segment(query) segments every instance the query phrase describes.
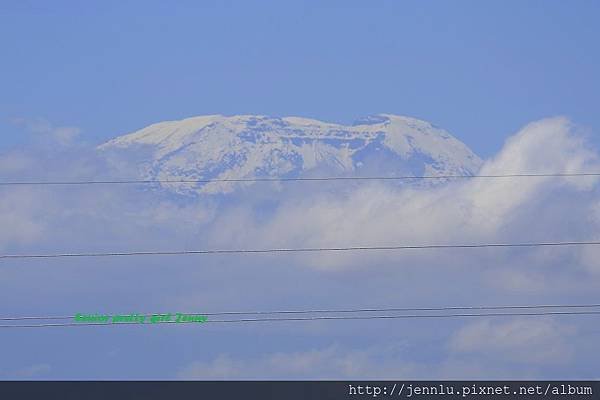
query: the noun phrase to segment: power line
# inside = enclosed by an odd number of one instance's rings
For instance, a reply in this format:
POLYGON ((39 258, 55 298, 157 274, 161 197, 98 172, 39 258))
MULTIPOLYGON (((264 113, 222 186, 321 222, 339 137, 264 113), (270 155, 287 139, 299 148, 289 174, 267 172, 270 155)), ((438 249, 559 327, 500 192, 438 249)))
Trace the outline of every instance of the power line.
MULTIPOLYGON (((586 315, 600 315, 600 311, 553 311, 549 312, 538 312, 526 313, 522 312, 504 313, 467 313, 445 314, 422 314, 400 315, 357 316, 330 316, 308 317, 274 318, 256 318, 236 319, 206 320, 201 324, 212 323, 236 323, 259 322, 307 321, 330 320, 364 320, 387 319, 404 319, 427 318, 457 318, 470 317, 531 316, 586 315)), ((58 323, 36 324, 0 325, 0 328, 48 328, 52 327, 99 326, 136 325, 151 325, 172 324, 183 325, 198 324, 194 322, 182 322, 170 321, 147 324, 133 322, 111 323, 58 323)))
POLYGON ((499 174, 477 175, 451 175, 393 176, 341 177, 333 177, 275 178, 240 178, 208 179, 183 179, 177 180, 161 179, 139 180, 92 180, 70 181, 18 181, 0 182, 0 186, 30 185, 35 186, 68 185, 114 185, 137 184, 189 184, 212 183, 233 183, 280 182, 308 182, 331 181, 358 181, 387 180, 413 180, 418 179, 422 180, 445 179, 504 178, 524 178, 547 177, 599 177, 600 173, 523 173, 521 174, 499 174))
MULTIPOLYGON (((266 315, 289 314, 321 314, 325 313, 332 314, 355 313, 388 312, 418 312, 441 311, 474 310, 505 310, 528 309, 549 309, 590 308, 599 308, 600 304, 544 304, 542 305, 519 305, 497 306, 454 306, 432 307, 404 307, 382 308, 335 309, 317 309, 261 311, 233 311, 201 313, 196 312, 192 313, 180 313, 183 314, 188 314, 210 316, 240 315, 266 315)), ((0 317, 0 321, 39 320, 52 320, 71 319, 75 316, 12 316, 8 317, 0 317)), ((155 314, 139 314, 137 315, 149 317, 155 314)))
POLYGON ((134 256, 162 256, 185 255, 230 254, 251 254, 274 253, 297 253, 320 252, 368 251, 399 250, 444 249, 500 248, 549 247, 580 246, 600 245, 600 241, 578 241, 574 242, 549 242, 527 243, 503 243, 469 244, 425 245, 370 246, 332 247, 298 248, 247 249, 225 249, 203 250, 161 251, 104 252, 84 253, 28 254, 4 254, 0 255, 0 259, 70 258, 87 257, 111 257, 134 256))

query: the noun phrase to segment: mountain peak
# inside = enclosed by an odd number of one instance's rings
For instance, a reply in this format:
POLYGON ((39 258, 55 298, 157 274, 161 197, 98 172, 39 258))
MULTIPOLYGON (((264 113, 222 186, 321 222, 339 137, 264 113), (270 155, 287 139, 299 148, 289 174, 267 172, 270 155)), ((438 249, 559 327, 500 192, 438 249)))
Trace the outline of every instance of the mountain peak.
MULTIPOLYGON (((371 175, 475 174, 482 161, 462 143, 447 132, 425 121, 409 117, 387 114, 378 114, 358 120, 350 126, 293 116, 280 118, 261 115, 209 115, 156 123, 137 131, 114 139, 100 146, 99 150, 127 152, 142 148, 146 150, 144 179, 185 179, 196 180, 219 179, 246 179, 258 177, 299 177, 307 174, 348 175, 362 176, 371 175)), ((176 189, 182 192, 221 193, 235 190, 235 185, 228 183, 211 183, 176 189)))

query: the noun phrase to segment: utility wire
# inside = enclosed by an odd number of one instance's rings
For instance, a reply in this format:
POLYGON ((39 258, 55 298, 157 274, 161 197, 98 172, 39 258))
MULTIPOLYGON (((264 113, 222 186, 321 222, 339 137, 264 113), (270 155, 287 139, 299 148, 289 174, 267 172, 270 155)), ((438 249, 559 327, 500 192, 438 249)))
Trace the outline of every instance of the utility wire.
POLYGON ((503 243, 469 244, 429 245, 411 245, 335 247, 297 248, 248 249, 229 249, 166 251, 149 251, 115 252, 73 253, 39 254, 0 254, 0 260, 4 259, 67 258, 92 257, 148 256, 196 255, 217 254, 248 254, 277 253, 339 252, 348 251, 371 251, 394 250, 439 249, 462 249, 485 248, 552 247, 600 245, 600 241, 574 241, 570 242, 548 242, 526 243, 503 243))
MULTIPOLYGON (((338 309, 278 310, 280 311, 235 311, 200 313, 180 313, 183 314, 189 314, 209 316, 240 315, 266 315, 289 314, 321 314, 325 313, 330 314, 357 313, 388 312, 418 312, 441 311, 476 310, 506 310, 529 309, 563 309, 576 308, 580 309, 585 308, 600 308, 600 304, 573 304, 569 305, 565 304, 547 304, 542 305, 519 305, 497 306, 455 306, 433 307, 415 307, 409 308, 405 307, 383 308, 338 309)), ((71 319, 75 316, 13 316, 7 317, 0 317, 0 321, 40 320, 54 320, 71 319)), ((148 317, 155 314, 136 314, 148 317)))
MULTIPOLYGON (((474 317, 527 316, 590 315, 600 315, 600 311, 552 311, 548 312, 533 312, 529 313, 523 312, 501 313, 467 313, 445 314, 422 314, 400 315, 357 316, 329 316, 307 317, 267 318, 228 319, 214 320, 207 320, 201 323, 235 323, 258 322, 306 321, 329 320, 364 320, 387 319, 404 319, 427 318, 451 318, 474 317)), ((36 324, 0 325, 0 328, 40 328, 61 327, 90 326, 106 326, 129 325, 150 325, 173 324, 183 325, 198 324, 195 322, 182 322, 171 321, 167 322, 160 322, 148 324, 132 322, 114 323, 58 323, 36 324)))
POLYGON ((556 177, 581 177, 600 176, 600 173, 546 173, 500 174, 478 175, 440 175, 404 176, 378 176, 356 177, 337 177, 273 178, 235 178, 213 179, 183 179, 179 180, 161 179, 139 180, 93 180, 71 181, 16 181, 0 182, 0 186, 27 185, 95 185, 141 184, 184 184, 217 183, 270 182, 304 182, 327 181, 360 181, 383 180, 446 179, 501 178, 556 177))

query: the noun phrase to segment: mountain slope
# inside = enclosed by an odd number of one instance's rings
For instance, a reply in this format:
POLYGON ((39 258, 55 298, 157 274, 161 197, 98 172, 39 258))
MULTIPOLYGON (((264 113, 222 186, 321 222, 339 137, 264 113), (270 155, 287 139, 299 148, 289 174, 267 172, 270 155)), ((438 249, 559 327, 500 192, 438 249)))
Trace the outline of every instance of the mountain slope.
MULTIPOLYGON (((351 126, 347 126, 298 117, 278 118, 248 115, 226 117, 219 115, 203 116, 154 124, 133 133, 118 137, 100 146, 99 150, 124 152, 143 151, 145 155, 144 161, 147 166, 142 173, 146 179, 174 180, 233 179, 263 177, 334 176, 360 176, 377 175, 381 176, 410 175, 475 174, 482 162, 470 149, 447 132, 424 121, 400 116, 382 114, 362 119, 351 126)), ((236 183, 209 183, 170 187, 179 192, 225 193, 236 189, 236 183)))

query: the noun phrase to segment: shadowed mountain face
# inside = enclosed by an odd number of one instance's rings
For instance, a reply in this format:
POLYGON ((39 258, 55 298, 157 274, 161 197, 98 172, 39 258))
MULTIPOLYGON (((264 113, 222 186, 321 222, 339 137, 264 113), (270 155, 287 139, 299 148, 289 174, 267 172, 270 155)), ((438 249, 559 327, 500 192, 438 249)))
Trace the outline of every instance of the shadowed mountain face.
MULTIPOLYGON (((406 117, 382 114, 363 119, 350 126, 341 125, 297 117, 276 118, 250 115, 228 117, 217 115, 195 117, 182 120, 157 123, 132 133, 116 138, 98 147, 102 152, 128 155, 136 159, 141 166, 140 177, 146 179, 176 180, 241 179, 275 177, 357 176, 440 175, 471 175, 477 173, 482 161, 470 149, 447 132, 424 121, 406 117)), ((243 183, 214 182, 168 186, 170 190, 182 193, 204 193, 215 194, 232 192, 243 183)))

